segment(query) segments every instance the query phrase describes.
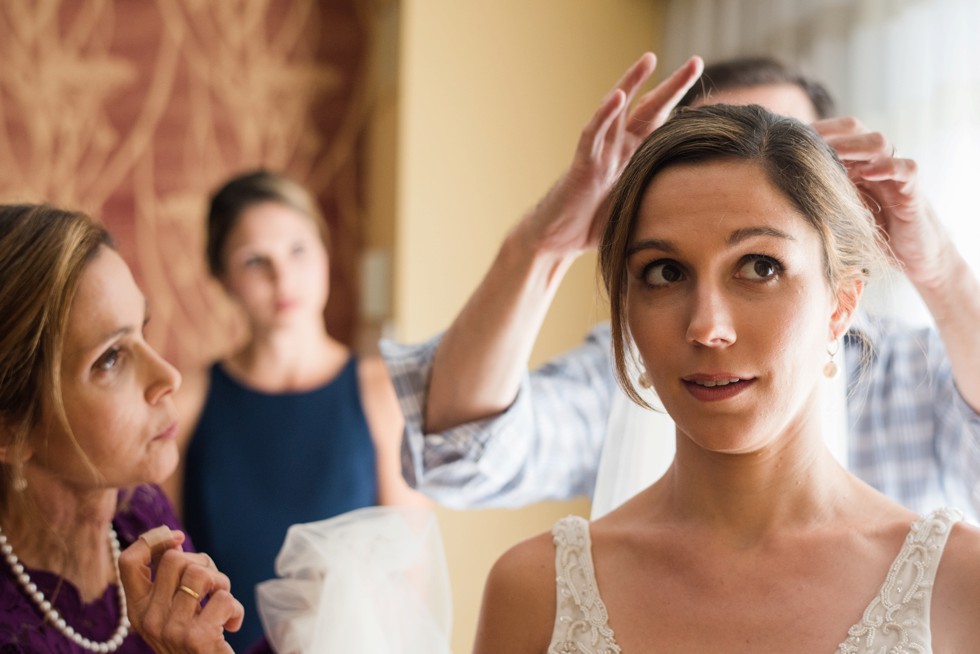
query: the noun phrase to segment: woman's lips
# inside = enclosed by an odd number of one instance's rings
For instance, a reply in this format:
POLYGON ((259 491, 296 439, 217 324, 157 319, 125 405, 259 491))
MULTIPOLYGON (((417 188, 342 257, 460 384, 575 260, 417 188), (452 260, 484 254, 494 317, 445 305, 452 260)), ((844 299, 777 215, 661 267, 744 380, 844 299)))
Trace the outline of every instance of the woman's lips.
POLYGON ((175 420, 171 425, 154 437, 154 440, 175 440, 177 435, 178 424, 175 420))
POLYGON ((681 380, 690 394, 697 399, 703 401, 719 401, 731 398, 741 393, 754 383, 755 378, 743 378, 736 375, 715 374, 711 375, 696 375, 681 380))

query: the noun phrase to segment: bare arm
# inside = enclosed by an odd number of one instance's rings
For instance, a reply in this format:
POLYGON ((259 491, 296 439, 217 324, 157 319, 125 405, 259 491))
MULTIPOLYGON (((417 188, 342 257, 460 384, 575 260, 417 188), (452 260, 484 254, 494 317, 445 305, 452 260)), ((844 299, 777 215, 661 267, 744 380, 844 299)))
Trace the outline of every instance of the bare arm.
POLYGON ((647 52, 624 74, 582 131, 571 166, 542 200, 508 235, 483 281, 445 335, 435 354, 425 413, 425 430, 431 433, 499 413, 513 401, 533 345, 556 290, 571 263, 583 252, 595 248, 604 218, 603 204, 610 188, 642 140, 664 122, 675 105, 700 74, 703 62, 694 57, 658 86, 640 98, 631 112, 628 105, 655 68, 655 57, 647 52))
POLYGON ((976 327, 980 322, 980 284, 931 209, 921 190, 915 161, 896 157, 894 148, 881 134, 868 131, 855 118, 837 118, 817 122, 814 126, 835 149, 848 166, 850 175, 864 194, 881 227, 886 233, 889 245, 902 270, 908 277, 932 314, 948 355, 957 387, 965 401, 976 411, 980 411, 980 340, 976 336, 976 327))
POLYGON ((363 408, 375 447, 378 484, 378 502, 382 505, 427 506, 432 502, 422 494, 409 486, 402 474, 401 452, 404 422, 393 386, 383 361, 377 357, 365 357, 358 361, 358 379, 363 408))

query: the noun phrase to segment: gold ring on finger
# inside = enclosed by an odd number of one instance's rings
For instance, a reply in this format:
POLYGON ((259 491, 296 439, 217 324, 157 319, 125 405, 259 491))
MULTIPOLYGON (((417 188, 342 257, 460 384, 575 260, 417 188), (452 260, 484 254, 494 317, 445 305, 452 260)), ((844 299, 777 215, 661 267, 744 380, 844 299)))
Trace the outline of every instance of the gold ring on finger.
POLYGON ((197 592, 191 588, 185 585, 179 585, 177 589, 178 590, 187 594, 192 597, 196 601, 200 601, 201 595, 197 592))

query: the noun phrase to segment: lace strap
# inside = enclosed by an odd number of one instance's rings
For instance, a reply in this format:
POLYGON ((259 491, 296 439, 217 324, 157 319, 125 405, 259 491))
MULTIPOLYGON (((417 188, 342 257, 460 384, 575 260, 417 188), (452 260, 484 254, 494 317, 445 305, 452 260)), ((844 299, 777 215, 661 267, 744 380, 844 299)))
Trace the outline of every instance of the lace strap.
POLYGON ((567 516, 559 521, 552 530, 556 550, 555 555, 557 602, 556 619, 549 654, 581 653, 586 654, 620 654, 621 650, 616 643, 608 623, 607 611, 599 595, 592 559, 589 524, 584 518, 577 516, 567 516))
POLYGON ((936 573, 952 527, 964 517, 956 509, 940 508, 912 524, 902 548, 889 570, 885 581, 865 611, 861 621, 848 630, 849 637, 837 648, 840 654, 887 651, 929 651, 928 647, 931 642, 930 619, 931 594, 936 573))

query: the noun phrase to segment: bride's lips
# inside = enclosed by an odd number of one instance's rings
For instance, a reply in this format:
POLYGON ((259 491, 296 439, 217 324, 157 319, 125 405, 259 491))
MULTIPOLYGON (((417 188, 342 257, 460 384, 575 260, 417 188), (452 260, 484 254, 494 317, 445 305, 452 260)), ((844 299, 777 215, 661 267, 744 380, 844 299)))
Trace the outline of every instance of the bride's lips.
POLYGON ((681 378, 685 387, 692 396, 701 401, 718 401, 728 399, 741 393, 755 382, 755 378, 731 373, 698 373, 681 378))

